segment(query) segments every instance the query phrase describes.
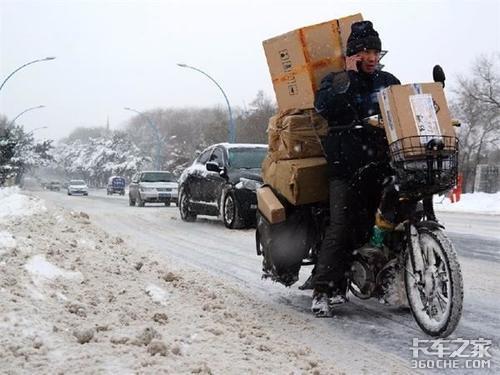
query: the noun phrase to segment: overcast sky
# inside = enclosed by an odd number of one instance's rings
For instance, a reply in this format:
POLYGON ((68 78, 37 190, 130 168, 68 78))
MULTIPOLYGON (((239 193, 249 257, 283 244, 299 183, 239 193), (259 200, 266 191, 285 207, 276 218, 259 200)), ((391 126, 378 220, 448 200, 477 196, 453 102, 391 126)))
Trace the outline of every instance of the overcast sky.
POLYGON ((0 112, 11 119, 27 108, 42 105, 47 108, 30 111, 17 121, 29 130, 47 126, 36 131, 38 137, 58 139, 67 135, 77 126, 104 126, 109 115, 110 128, 121 128, 134 113, 122 110, 126 106, 141 110, 163 107, 172 107, 225 105, 223 97, 214 84, 198 72, 177 67, 175 63, 182 62, 198 67, 213 76, 225 90, 233 106, 243 106, 251 101, 260 89, 274 99, 274 94, 261 41, 297 28, 360 12, 373 23, 389 53, 383 60, 387 70, 396 75, 403 83, 432 81, 432 66, 438 62, 445 69, 450 85, 456 75, 467 72, 477 55, 500 50, 500 1, 496 0, 381 0, 351 1, 329 0, 226 0, 105 1, 0 0, 0 82, 23 63, 48 56, 55 56, 56 60, 31 65, 13 75, 0 92, 0 112))

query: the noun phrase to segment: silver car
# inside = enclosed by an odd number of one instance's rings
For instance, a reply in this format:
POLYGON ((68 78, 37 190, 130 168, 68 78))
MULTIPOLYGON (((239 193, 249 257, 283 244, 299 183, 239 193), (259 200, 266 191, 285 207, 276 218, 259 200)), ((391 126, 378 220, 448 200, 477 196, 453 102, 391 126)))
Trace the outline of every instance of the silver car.
POLYGON ((74 195, 78 194, 87 196, 88 194, 88 187, 86 183, 82 180, 71 180, 68 186, 67 190, 67 194, 70 195, 74 195))
POLYGON ((137 203, 138 206, 143 207, 147 203, 163 203, 167 206, 170 206, 171 202, 177 203, 178 195, 178 184, 176 179, 172 173, 167 171, 144 171, 135 174, 132 179, 129 185, 129 205, 133 206, 137 203))

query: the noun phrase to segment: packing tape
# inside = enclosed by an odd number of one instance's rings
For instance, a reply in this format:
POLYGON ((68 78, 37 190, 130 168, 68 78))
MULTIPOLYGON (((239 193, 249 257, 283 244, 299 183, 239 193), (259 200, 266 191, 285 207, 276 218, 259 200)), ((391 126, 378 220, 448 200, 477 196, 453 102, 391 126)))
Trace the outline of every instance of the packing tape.
POLYGON ((416 84, 411 84, 412 89, 414 93, 414 94, 418 95, 419 94, 423 94, 422 88, 421 84, 415 83, 416 84))
POLYGON ((380 96, 382 99, 382 101, 388 124, 386 125, 389 129, 390 137, 391 137, 390 142, 391 143, 397 140, 398 139, 397 134, 395 127, 393 118, 390 109, 390 105, 388 95, 388 90, 391 88, 386 88, 380 91, 380 96))

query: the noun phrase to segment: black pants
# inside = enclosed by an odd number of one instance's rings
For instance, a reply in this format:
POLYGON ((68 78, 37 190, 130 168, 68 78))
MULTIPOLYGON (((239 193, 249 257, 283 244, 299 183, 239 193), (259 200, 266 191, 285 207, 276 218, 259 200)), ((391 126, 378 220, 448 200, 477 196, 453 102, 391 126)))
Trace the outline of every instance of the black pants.
POLYGON ((356 246, 360 246, 369 239, 372 227, 375 223, 375 214, 378 207, 385 218, 392 222, 396 221, 399 194, 393 183, 383 186, 384 173, 375 170, 375 174, 366 176, 365 180, 353 186, 351 179, 335 177, 329 180, 330 221, 325 230, 324 237, 318 257, 313 277, 313 286, 316 291, 331 294, 342 294, 346 292, 347 286, 346 274, 349 270, 351 258, 351 252, 356 246))
POLYGON ((349 239, 349 226, 350 188, 349 179, 333 178, 329 182, 330 222, 325 230, 325 234, 319 254, 313 277, 313 286, 316 291, 331 294, 345 293, 347 286, 345 274, 348 269, 349 263, 350 242, 349 239))

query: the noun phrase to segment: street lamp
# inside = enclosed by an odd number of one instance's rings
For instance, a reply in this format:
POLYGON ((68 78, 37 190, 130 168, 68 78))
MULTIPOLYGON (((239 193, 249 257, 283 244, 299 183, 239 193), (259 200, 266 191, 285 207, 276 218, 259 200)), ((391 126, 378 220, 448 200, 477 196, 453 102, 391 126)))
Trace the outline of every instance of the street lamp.
POLYGON ((226 94, 222 88, 215 79, 213 79, 210 75, 203 71, 195 67, 186 64, 180 63, 176 63, 179 67, 192 69, 201 73, 207 77, 219 88, 223 95, 225 99, 228 108, 229 118, 229 133, 228 135, 229 143, 235 143, 236 137, 236 131, 231 108, 229 101, 226 94))
POLYGON ((148 124, 152 130, 155 135, 157 145, 156 166, 156 170, 160 170, 160 166, 161 144, 161 140, 158 128, 157 127, 153 122, 149 116, 144 113, 129 107, 124 107, 124 110, 126 110, 134 112, 138 114, 146 119, 148 124))
POLYGON ((8 127, 12 127, 15 123, 16 120, 21 116, 27 112, 37 109, 43 108, 46 106, 42 105, 38 105, 40 106, 37 106, 26 109, 20 113, 9 123, 8 127))
POLYGON ((31 134, 38 130, 44 129, 48 129, 48 128, 47 126, 44 126, 36 128, 32 130, 27 134, 31 134))
POLYGON ((27 63, 14 70, 14 71, 7 76, 0 86, 0 92, 1 90, 9 78, 13 75, 18 71, 29 65, 40 62, 53 60, 56 58, 54 57, 44 57, 46 58, 34 60, 27 63))

